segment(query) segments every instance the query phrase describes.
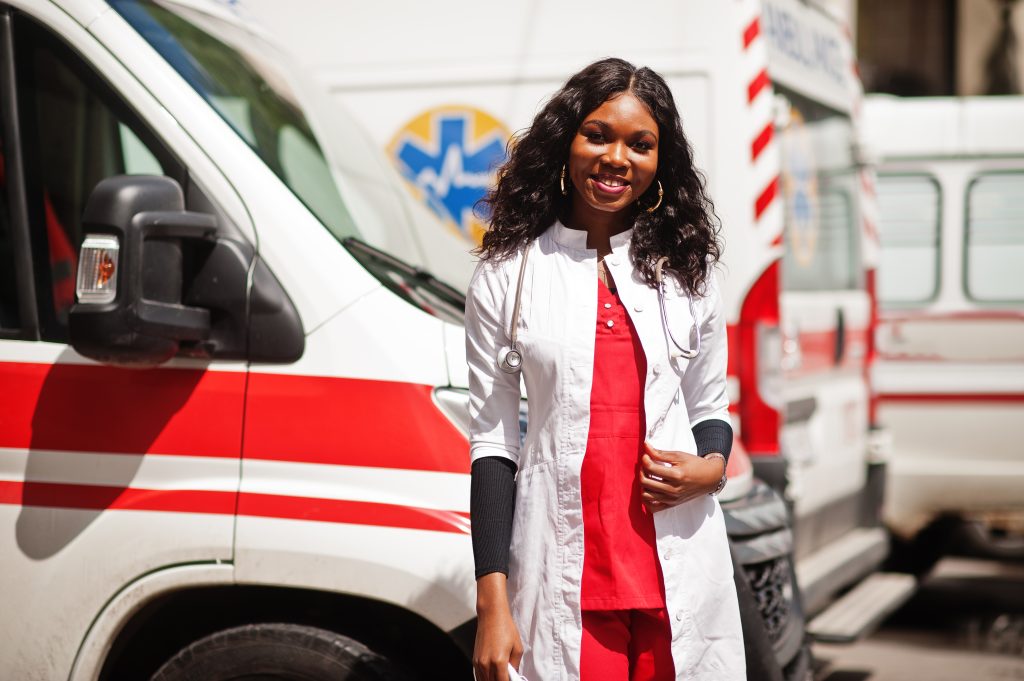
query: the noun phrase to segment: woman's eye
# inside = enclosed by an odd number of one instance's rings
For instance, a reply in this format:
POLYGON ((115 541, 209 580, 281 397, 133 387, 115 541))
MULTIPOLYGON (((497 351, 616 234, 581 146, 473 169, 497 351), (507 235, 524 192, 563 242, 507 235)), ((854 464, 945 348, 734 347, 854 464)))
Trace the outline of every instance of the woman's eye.
POLYGON ((650 151, 654 148, 650 143, 644 142, 639 142, 634 145, 634 149, 645 152, 650 151))

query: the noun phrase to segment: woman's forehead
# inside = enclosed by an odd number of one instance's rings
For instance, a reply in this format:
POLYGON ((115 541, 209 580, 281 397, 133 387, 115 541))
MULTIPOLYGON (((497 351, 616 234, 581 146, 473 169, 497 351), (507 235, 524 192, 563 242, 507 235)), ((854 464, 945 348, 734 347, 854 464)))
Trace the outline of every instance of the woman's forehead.
POLYGON ((620 92, 610 97, 584 117, 584 122, 598 120, 611 125, 635 125, 650 129, 653 133, 658 131, 657 123, 647 106, 631 92, 620 92))

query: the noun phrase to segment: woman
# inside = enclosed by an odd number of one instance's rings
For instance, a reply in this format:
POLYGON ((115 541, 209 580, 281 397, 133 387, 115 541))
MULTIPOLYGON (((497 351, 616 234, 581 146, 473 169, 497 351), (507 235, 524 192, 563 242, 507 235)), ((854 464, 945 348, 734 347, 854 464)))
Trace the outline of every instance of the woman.
POLYGON ((474 668, 478 681, 506 681, 509 662, 531 681, 660 681, 664 679, 745 679, 742 636, 728 545, 718 499, 732 438, 726 391, 726 336, 713 269, 720 252, 713 210, 693 161, 670 90, 659 74, 614 58, 593 63, 569 79, 515 143, 487 201, 492 213, 469 292, 466 319, 471 398, 472 524, 477 573, 478 621, 474 668), (520 447, 520 375, 529 398, 529 431, 520 447))

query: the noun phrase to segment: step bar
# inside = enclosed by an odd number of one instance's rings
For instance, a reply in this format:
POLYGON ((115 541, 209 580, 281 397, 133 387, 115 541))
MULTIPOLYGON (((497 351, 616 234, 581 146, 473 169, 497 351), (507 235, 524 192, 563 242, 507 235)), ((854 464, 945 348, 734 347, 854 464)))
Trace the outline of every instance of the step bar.
POLYGON ((851 643, 874 630, 885 618, 905 603, 916 592, 917 582, 914 576, 902 573, 874 573, 831 605, 808 624, 807 631, 817 641, 835 643, 851 643))
POLYGON ((875 571, 885 559, 889 550, 889 538, 884 528, 854 528, 841 537, 807 556, 798 558, 796 564, 796 573, 802 596, 805 613, 811 616, 818 614, 845 588, 862 580, 875 571))

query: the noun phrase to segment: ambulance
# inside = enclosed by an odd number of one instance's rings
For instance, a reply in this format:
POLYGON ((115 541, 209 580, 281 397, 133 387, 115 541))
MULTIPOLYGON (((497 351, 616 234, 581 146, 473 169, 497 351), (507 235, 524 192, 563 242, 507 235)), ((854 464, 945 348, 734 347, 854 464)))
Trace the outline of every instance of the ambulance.
MULTIPOLYGON (((790 499, 794 510, 796 567, 807 612, 822 615, 810 628, 821 639, 851 641, 912 593, 913 578, 875 572, 888 554, 888 539, 879 519, 889 435, 874 416, 877 404, 871 384, 878 244, 873 173, 860 149, 861 90, 849 33, 830 4, 792 0, 708 2, 643 0, 624 7, 578 2, 540 2, 493 6, 462 0, 407 4, 382 1, 354 7, 325 0, 312 0, 299 15, 274 0, 238 0, 238 11, 263 22, 365 127, 390 156, 411 192, 470 245, 480 237, 482 215, 473 210, 514 132, 527 127, 543 103, 571 74, 592 61, 612 54, 663 73, 671 87, 722 224, 725 250, 722 280, 730 334, 729 376, 739 451, 733 458, 790 499), (841 604, 834 597, 855 584, 860 588, 841 604)), ((470 266, 453 262, 444 273, 466 277, 470 266)))
POLYGON ((881 305, 875 378, 880 400, 879 416, 892 430, 893 446, 885 520, 897 538, 906 567, 923 573, 946 551, 967 551, 1000 558, 1024 557, 1024 207, 1024 97, 902 98, 875 94, 865 103, 865 145, 877 160, 881 259, 878 293, 881 305))
MULTIPOLYGON (((103 0, 0 0, 0 505, 0 668, 3 678, 24 680, 225 679, 240 676, 315 679, 468 679, 475 624, 473 571, 468 519, 467 385, 460 280, 452 273, 469 246, 432 216, 437 206, 412 196, 358 123, 308 85, 269 36, 242 20, 240 2, 103 0)), ((809 672, 800 599, 791 579, 792 540, 781 496, 752 477, 752 460, 782 486, 778 425, 785 400, 777 290, 783 243, 779 146, 773 126, 744 151, 757 157, 757 176, 736 170, 736 185, 751 188, 763 173, 767 184, 751 205, 767 247, 739 317, 734 316, 734 386, 750 457, 738 447, 723 500, 737 563, 751 678, 805 679, 809 672)), ((728 24, 743 27, 744 60, 761 65, 743 98, 767 126, 777 118, 758 6, 728 24)), ((830 594, 868 574, 875 554, 852 569, 812 541, 804 556, 832 556, 816 569, 845 568, 830 594)), ((845 415, 863 427, 862 383, 845 415)), ((482 179, 463 172, 435 174, 435 184, 482 179)), ((709 70, 702 86, 710 93, 725 84, 709 70)), ((862 289, 844 293, 866 306, 862 289)), ((739 212, 720 198, 723 214, 739 212)))

